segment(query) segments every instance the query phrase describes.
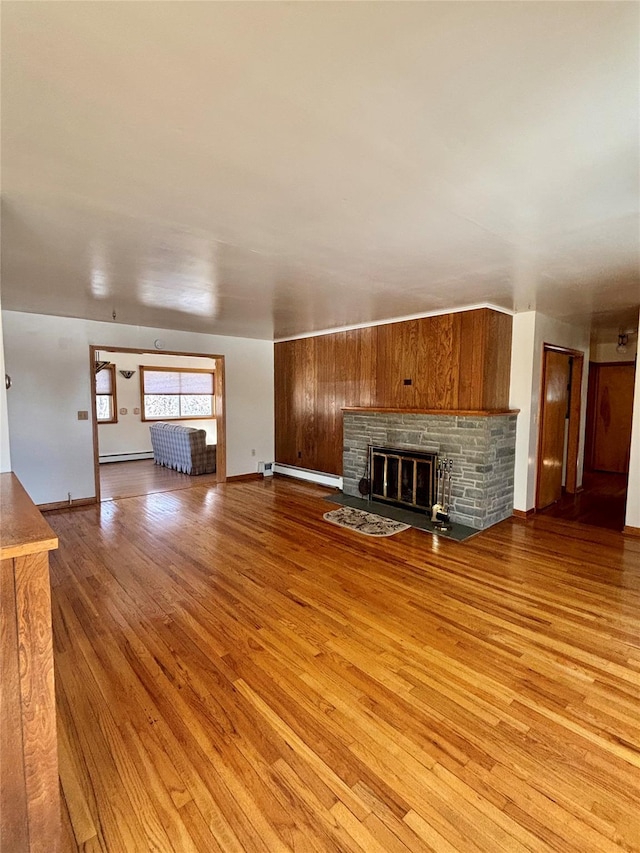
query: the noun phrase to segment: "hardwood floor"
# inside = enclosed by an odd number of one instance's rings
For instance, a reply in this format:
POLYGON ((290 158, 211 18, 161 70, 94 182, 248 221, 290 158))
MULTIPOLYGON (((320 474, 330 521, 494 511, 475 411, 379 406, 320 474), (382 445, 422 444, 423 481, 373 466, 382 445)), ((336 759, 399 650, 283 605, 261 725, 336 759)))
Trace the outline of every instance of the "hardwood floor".
POLYGON ((210 485, 216 483, 216 474, 205 474, 194 476, 184 474, 156 464, 151 460, 137 460, 104 464, 100 466, 100 477, 101 499, 103 501, 190 488, 196 485, 210 485))
POLYGON ((412 529, 387 539, 368 538, 325 522, 321 488, 276 477, 270 480, 196 488, 47 514, 61 547, 52 554, 53 614, 66 849, 94 851, 388 851, 566 851, 572 853, 640 851, 640 540, 539 516, 532 522, 507 521, 461 545, 412 529))
POLYGON ((541 512, 547 516, 620 531, 624 529, 628 475, 624 474, 584 471, 583 491, 574 495, 565 493, 559 501, 541 512))

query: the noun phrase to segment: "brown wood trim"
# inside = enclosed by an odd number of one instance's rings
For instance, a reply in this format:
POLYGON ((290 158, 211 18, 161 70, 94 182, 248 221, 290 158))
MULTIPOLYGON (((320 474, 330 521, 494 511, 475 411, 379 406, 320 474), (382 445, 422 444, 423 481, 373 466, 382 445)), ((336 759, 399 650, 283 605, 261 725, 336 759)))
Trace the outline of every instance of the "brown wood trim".
POLYGON ((640 527, 631 526, 629 525, 625 525, 623 530, 623 534, 635 537, 640 537, 640 527))
POLYGON ((421 414, 450 416, 453 415, 460 416, 487 417, 518 414, 520 409, 473 410, 445 409, 418 409, 394 407, 354 407, 342 407, 342 412, 365 412, 421 414))
POLYGON ((43 513, 46 512, 63 509, 69 509, 91 505, 98 503, 98 499, 95 497, 88 497, 90 498, 72 499, 71 503, 64 501, 54 502, 38 505, 37 506, 39 511, 43 513))
POLYGON ((536 512, 535 508, 532 508, 525 511, 519 510, 514 508, 512 512, 513 516, 518 519, 523 520, 527 520, 531 518, 536 512))
POLYGON ((584 351, 544 342, 543 345, 543 351, 548 350, 566 354, 574 356, 580 356, 584 357, 585 353, 584 351))
POLYGON ((0 477, 0 502, 2 506, 2 543, 0 547, 0 559, 6 560, 52 550, 58 548, 58 538, 36 508, 16 476, 12 473, 2 473, 0 477))
POLYGON ((260 480, 264 478, 264 474, 257 472, 250 473, 238 475, 234 475, 226 478, 226 482, 230 483, 233 482, 251 481, 256 480, 260 480))
POLYGON ((94 465, 94 485, 96 502, 100 502, 101 498, 100 489, 99 458, 99 440, 97 416, 95 368, 96 353, 100 348, 96 346, 90 345, 89 351, 90 391, 91 417, 94 465))
POLYGON ((584 354, 573 356, 573 365, 571 379, 571 389, 569 403, 569 418, 566 475, 566 491, 570 494, 576 494, 577 490, 578 463, 582 394, 582 383, 584 367, 584 354))
POLYGON ((226 391, 225 356, 215 356, 216 367, 215 390, 216 434, 216 478, 218 483, 223 483, 227 481, 226 428, 226 391))
POLYGON ((215 354, 187 351, 158 350, 149 347, 143 348, 134 348, 116 345, 90 345, 96 351, 102 351, 116 353, 129 353, 142 355, 147 354, 193 357, 202 357, 210 359, 216 359, 222 357, 215 354))
POLYGON ((585 435, 584 469, 588 471, 593 470, 593 460, 596 417, 595 407, 597 396, 597 387, 599 379, 599 366, 597 362, 589 361, 588 368, 589 369, 588 378, 586 416, 585 435))

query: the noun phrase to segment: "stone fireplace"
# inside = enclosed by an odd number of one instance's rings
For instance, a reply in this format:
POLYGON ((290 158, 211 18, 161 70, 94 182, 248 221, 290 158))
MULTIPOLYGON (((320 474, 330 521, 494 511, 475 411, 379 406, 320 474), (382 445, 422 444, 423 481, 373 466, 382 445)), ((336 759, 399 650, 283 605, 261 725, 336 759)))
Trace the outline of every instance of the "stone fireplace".
POLYGON ((512 515, 517 412, 505 411, 497 412, 445 413, 356 408, 345 408, 343 434, 343 490, 346 495, 360 496, 358 485, 368 468, 367 461, 370 447, 397 449, 416 452, 415 456, 427 454, 453 459, 453 481, 451 515, 452 521, 480 529, 484 529, 512 515))

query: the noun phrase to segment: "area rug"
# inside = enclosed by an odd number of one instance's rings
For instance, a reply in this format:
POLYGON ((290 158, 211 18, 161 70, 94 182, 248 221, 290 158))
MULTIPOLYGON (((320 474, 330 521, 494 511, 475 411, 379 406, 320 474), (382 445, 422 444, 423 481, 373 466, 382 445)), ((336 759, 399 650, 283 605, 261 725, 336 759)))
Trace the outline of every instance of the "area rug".
POLYGON ((384 537, 390 536, 408 529, 410 525, 395 521, 355 508, 344 506, 338 509, 330 511, 324 514, 324 519, 339 526, 350 529, 369 536, 384 537))
POLYGON ((458 523, 453 522, 450 531, 441 531, 435 530, 428 514, 410 510, 373 500, 366 500, 341 493, 334 493, 323 498, 328 502, 346 507, 350 507, 367 512, 372 512, 377 515, 393 521, 404 523, 411 527, 451 540, 462 542, 481 533, 481 531, 458 523))

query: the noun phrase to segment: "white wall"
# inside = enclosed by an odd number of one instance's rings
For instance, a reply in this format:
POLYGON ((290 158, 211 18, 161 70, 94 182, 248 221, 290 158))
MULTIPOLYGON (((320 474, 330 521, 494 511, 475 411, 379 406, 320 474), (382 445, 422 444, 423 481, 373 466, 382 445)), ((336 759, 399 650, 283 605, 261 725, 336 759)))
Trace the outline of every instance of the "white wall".
MULTIPOLYGON (((640 529, 640 371, 636 364, 632 426, 630 461, 627 498, 625 525, 640 529)), ((640 327, 640 315, 638 321, 640 327)))
POLYGON ((7 394, 5 384, 5 361, 3 341, 3 328, 2 319, 0 313, 0 473, 5 473, 11 471, 11 461, 7 404, 7 394))
MULTIPOLYGON (((116 352, 102 352, 101 357, 115 365, 116 371, 116 396, 119 413, 117 423, 98 424, 99 453, 101 458, 121 454, 147 453, 151 451, 149 423, 141 420, 141 414, 134 414, 134 408, 141 409, 140 382, 139 365, 171 367, 179 366, 213 370, 215 366, 215 360, 192 357, 162 355, 157 353, 147 353, 143 354, 116 352), (126 380, 119 372, 121 370, 135 370, 135 375, 126 380), (126 409, 128 414, 121 414, 120 409, 126 409)), ((181 425, 206 430, 208 444, 216 444, 216 420, 181 421, 181 425)))
POLYGON ((536 312, 531 311, 514 315, 512 330, 512 345, 510 389, 510 408, 520 410, 517 419, 515 467, 514 476, 514 508, 523 511, 527 509, 528 480, 530 468, 530 439, 532 428, 532 382, 534 353, 536 312))
POLYGON ((535 506, 541 372, 542 372, 543 347, 545 343, 577 350, 583 352, 585 356, 582 384, 580 429, 578 455, 578 485, 582 484, 586 422, 586 413, 590 335, 590 325, 573 325, 556 320, 538 312, 527 312, 514 315, 512 354, 512 368, 510 392, 510 403, 512 407, 521 409, 517 424, 514 508, 525 512, 535 506), (527 370, 531 370, 527 382, 527 370))
POLYGON ((66 500, 69 491, 75 499, 95 496, 91 421, 77 421, 77 410, 91 410, 89 344, 154 350, 154 339, 162 339, 165 349, 225 356, 226 388, 227 476, 256 472, 258 461, 273 461, 274 452, 273 342, 209 335, 16 312, 4 312, 5 352, 7 369, 13 380, 8 409, 13 469, 36 504, 66 500))
POLYGON ((590 360, 594 362, 602 363, 625 362, 634 361, 637 351, 637 341, 635 336, 628 341, 626 353, 617 353, 617 341, 598 342, 598 341, 591 340, 590 360))

